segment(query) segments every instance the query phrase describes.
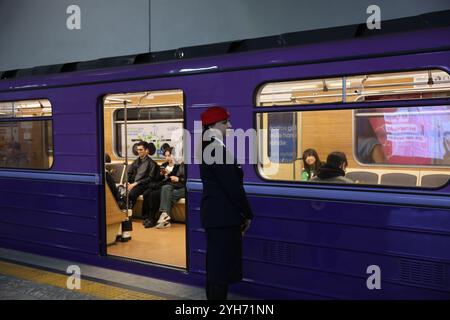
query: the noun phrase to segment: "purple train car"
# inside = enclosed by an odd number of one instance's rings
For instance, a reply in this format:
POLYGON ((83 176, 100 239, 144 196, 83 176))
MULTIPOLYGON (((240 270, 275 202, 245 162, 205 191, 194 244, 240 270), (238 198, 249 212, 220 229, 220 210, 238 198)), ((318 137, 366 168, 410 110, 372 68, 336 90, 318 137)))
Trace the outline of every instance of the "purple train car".
POLYGON ((382 30, 367 30, 365 25, 360 25, 288 34, 272 37, 92 61, 0 72, 0 246, 188 284, 203 285, 205 273, 205 240, 199 217, 202 186, 195 158, 195 138, 181 135, 174 139, 174 132, 182 128, 193 134, 201 113, 209 106, 220 105, 230 109, 232 126, 247 133, 237 145, 245 145, 248 152, 238 155, 245 172, 245 186, 255 217, 244 239, 244 280, 231 288, 234 292, 265 299, 450 299, 450 84, 450 11, 409 18, 382 22, 382 30), (187 169, 186 197, 174 205, 175 223, 167 230, 145 229, 140 222, 140 204, 135 207, 132 239, 125 243, 114 241, 120 230, 121 218, 105 185, 105 169, 113 168, 117 184, 124 181, 126 164, 134 158, 133 144, 140 139, 153 144, 152 157, 160 163, 163 145, 175 146, 176 156, 183 156, 187 169), (308 149, 314 149, 317 155, 311 162, 325 161, 332 151, 345 153, 348 164, 338 175, 346 174, 346 182, 329 180, 324 169, 310 170, 308 149), (112 164, 105 164, 105 152, 111 155, 112 164), (250 157, 250 149, 256 150, 257 158, 250 157))

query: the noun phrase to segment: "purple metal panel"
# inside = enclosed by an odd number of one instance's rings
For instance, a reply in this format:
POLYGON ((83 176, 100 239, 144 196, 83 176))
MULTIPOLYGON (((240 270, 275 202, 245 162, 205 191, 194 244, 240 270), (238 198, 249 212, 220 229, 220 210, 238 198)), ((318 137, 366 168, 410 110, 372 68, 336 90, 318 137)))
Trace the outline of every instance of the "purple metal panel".
MULTIPOLYGON (((448 299, 450 295, 445 289, 437 288, 422 288, 412 284, 406 284, 394 281, 387 280, 383 272, 382 290, 368 290, 366 286, 367 276, 365 272, 366 266, 361 265, 359 261, 353 261, 352 265, 362 266, 358 275, 341 274, 338 270, 323 271, 316 268, 298 268, 292 265, 274 264, 269 265, 263 261, 253 260, 247 259, 244 263, 244 284, 252 284, 256 287, 260 288, 269 287, 287 292, 295 293, 296 295, 290 298, 300 299, 307 295, 306 299, 448 299)), ((199 268, 204 258, 204 254, 200 252, 193 253, 192 263, 194 268, 199 268)), ((272 291, 262 298, 269 299, 279 296, 274 296, 272 291)), ((389 266, 382 264, 382 271, 386 270, 389 266)), ((323 261, 331 257, 326 256, 322 256, 323 261)))
POLYGON ((93 254, 99 254, 99 204, 98 200, 99 190, 98 186, 93 185, 63 182, 49 182, 41 181, 17 180, 0 178, 0 246, 6 241, 15 241, 19 243, 27 243, 50 247, 63 248, 67 250, 93 254))
MULTIPOLYGON (((288 199, 281 196, 273 197, 260 197, 249 195, 251 205, 257 218, 247 236, 260 239, 267 238, 291 243, 325 245, 335 248, 347 249, 384 254, 387 246, 391 254, 403 255, 407 257, 420 257, 450 263, 450 255, 444 248, 450 244, 450 211, 437 209, 424 209, 393 206, 335 202, 326 202, 297 199, 288 199), (426 245, 421 246, 410 246, 411 241, 419 237, 426 245), (373 239, 359 243, 354 243, 354 239, 373 239)), ((201 230, 198 209, 190 207, 190 230, 201 230)), ((190 193, 190 201, 199 197, 199 193, 190 193)))
MULTIPOLYGON (((390 206, 325 202, 293 199, 249 196, 255 216, 251 227, 244 240, 244 276, 250 283, 303 293, 330 298, 399 299, 404 298, 441 299, 450 298, 449 269, 450 256, 447 249, 450 245, 450 211, 390 206), (375 293, 364 286, 368 276, 366 272, 367 267, 374 264, 380 266, 382 273, 383 292, 375 293), (402 263, 414 266, 418 264, 426 266, 413 271, 426 273, 428 277, 415 279, 405 279, 402 263), (317 286, 317 278, 322 278, 322 286, 317 286), (337 283, 347 283, 341 288, 337 283), (303 279, 295 285, 297 279, 303 279)), ((201 193, 193 192, 189 194, 189 212, 190 262, 191 272, 202 274, 205 269, 205 241, 198 214, 201 193)))

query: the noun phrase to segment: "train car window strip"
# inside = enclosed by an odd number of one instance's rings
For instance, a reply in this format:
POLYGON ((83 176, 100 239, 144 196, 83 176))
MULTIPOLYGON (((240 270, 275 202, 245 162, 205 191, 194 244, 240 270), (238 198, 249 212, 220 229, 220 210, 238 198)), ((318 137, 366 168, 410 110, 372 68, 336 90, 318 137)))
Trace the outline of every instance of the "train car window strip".
POLYGON ((368 109, 355 109, 267 112, 256 112, 257 130, 266 130, 279 129, 278 140, 270 139, 270 132, 264 139, 260 135, 258 152, 259 158, 257 167, 259 175, 266 180, 319 183, 331 183, 319 176, 320 169, 305 170, 306 149, 315 149, 321 162, 325 162, 329 154, 336 151, 344 153, 348 162, 345 175, 340 174, 337 182, 379 186, 386 186, 416 188, 440 188, 446 185, 450 179, 450 105, 443 105, 372 108, 368 109), (305 171, 309 174, 306 180, 305 171), (344 176, 352 181, 343 178, 344 176))
MULTIPOLYGON (((127 122, 136 121, 142 122, 149 121, 156 121, 161 120, 165 121, 170 120, 178 120, 183 121, 183 111, 181 107, 172 105, 163 107, 159 106, 144 107, 134 108, 130 107, 127 111, 127 122)), ((119 109, 114 114, 116 122, 124 121, 124 109, 119 109)))
POLYGON ((445 71, 435 69, 429 70, 360 75, 352 76, 344 76, 340 78, 330 78, 290 81, 273 82, 263 85, 258 91, 256 99, 256 106, 261 107, 320 104, 341 103, 356 103, 380 101, 415 100, 445 98, 450 97, 450 75, 445 71))
POLYGON ((46 99, 38 99, 36 100, 26 100, 18 101, 0 102, 0 168, 15 169, 24 169, 49 170, 53 163, 53 152, 52 107, 50 101, 46 99))
POLYGON ((152 158, 162 160, 162 154, 165 147, 176 145, 175 153, 182 153, 182 147, 179 141, 172 141, 171 132, 183 129, 184 118, 183 95, 182 90, 174 89, 173 90, 153 91, 149 91, 129 93, 108 94, 104 99, 104 107, 110 118, 111 137, 112 143, 112 153, 116 159, 123 159, 125 155, 125 146, 128 145, 127 151, 129 155, 135 155, 134 147, 138 141, 144 140, 150 143, 151 153, 152 158), (127 118, 125 122, 125 112, 123 103, 126 99, 127 103, 127 118), (125 138, 125 124, 128 130, 127 138, 125 138))
POLYGON ((25 100, 27 101, 1 102, 0 103, 0 119, 11 118, 17 118, 40 117, 52 117, 52 108, 50 102, 47 100, 25 100))

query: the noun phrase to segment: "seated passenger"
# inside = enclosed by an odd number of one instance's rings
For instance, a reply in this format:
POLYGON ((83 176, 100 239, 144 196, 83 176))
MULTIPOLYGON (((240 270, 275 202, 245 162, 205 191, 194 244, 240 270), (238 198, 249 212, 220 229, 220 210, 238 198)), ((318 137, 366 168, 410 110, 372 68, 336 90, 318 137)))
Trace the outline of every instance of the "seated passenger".
POLYGON ((307 181, 314 177, 317 173, 319 169, 323 164, 320 160, 319 156, 315 149, 306 149, 303 154, 302 157, 304 168, 301 173, 301 181, 307 181))
POLYGON ((21 151, 21 147, 20 143, 14 142, 12 142, 8 144, 6 152, 3 157, 3 165, 1 165, 5 167, 18 168, 23 168, 28 166, 29 162, 26 154, 21 151))
MULTIPOLYGON (((105 165, 105 178, 108 186, 118 205, 121 210, 126 210, 126 202, 125 198, 121 193, 118 187, 117 187, 113 177, 110 171, 107 170, 105 165)), ((111 158, 108 153, 105 153, 105 164, 110 164, 111 162, 111 158)))
POLYGON ((185 197, 184 174, 184 164, 175 164, 172 153, 172 148, 167 148, 164 153, 167 161, 161 165, 160 175, 162 179, 158 188, 149 189, 144 193, 143 216, 148 216, 144 223, 145 228, 149 228, 156 225, 158 229, 166 228, 171 226, 170 222, 171 218, 170 214, 173 206, 179 200, 185 197))
MULTIPOLYGON (((136 144, 136 149, 139 155, 139 157, 129 166, 128 175, 128 210, 133 208, 139 196, 143 194, 148 188, 151 182, 155 181, 157 179, 158 169, 158 165, 149 155, 149 145, 146 141, 141 141, 136 144)), ((125 242, 131 239, 132 224, 131 211, 130 210, 128 219, 122 223, 122 242, 125 242)))
POLYGON ((336 183, 354 183, 352 180, 345 177, 345 172, 347 165, 348 167, 348 162, 345 153, 341 152, 333 152, 327 156, 327 161, 324 165, 320 167, 319 171, 316 177, 312 178, 311 181, 319 182, 336 183))
POLYGON ((147 189, 150 183, 156 180, 158 176, 158 164, 149 156, 148 152, 149 148, 149 144, 144 141, 140 141, 136 147, 139 157, 130 165, 127 173, 128 177, 129 204, 130 208, 134 206, 138 197, 144 193, 147 189))

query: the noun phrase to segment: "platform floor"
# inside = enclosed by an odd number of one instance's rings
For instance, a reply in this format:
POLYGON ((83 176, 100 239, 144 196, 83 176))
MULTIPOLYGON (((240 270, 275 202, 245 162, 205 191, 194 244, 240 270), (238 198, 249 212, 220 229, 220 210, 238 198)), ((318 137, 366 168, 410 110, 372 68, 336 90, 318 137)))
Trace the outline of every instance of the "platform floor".
MULTIPOLYGON (((8 249, 0 248, 0 300, 205 300, 204 288, 166 281, 113 270, 86 265, 75 262, 47 257, 8 249), (66 270, 67 266, 76 264, 82 269, 81 290, 67 290, 67 277, 66 270)), ((239 300, 250 299, 252 298, 230 294, 228 299, 239 300)))
POLYGON ((35 282, 1 274, 0 275, 0 300, 98 300, 94 296, 83 294, 54 286, 35 283, 35 282))
POLYGON ((151 228, 145 228, 142 224, 142 220, 137 220, 133 222, 132 240, 124 243, 118 242, 108 246, 107 251, 109 255, 124 257, 137 260, 155 263, 182 268, 186 268, 186 228, 185 224, 176 223, 172 223, 170 228, 163 229, 151 228))

